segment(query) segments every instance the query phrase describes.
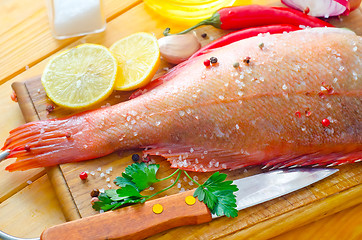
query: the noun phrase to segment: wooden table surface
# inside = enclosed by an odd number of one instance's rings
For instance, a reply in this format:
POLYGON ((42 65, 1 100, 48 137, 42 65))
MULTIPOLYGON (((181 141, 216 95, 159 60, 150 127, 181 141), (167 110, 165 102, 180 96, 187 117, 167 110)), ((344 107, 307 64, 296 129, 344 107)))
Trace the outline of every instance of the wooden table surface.
MULTIPOLYGON (((105 0, 105 12, 107 20, 107 28, 105 32, 97 34, 63 40, 55 40, 50 33, 45 1, 23 0, 0 0, 0 129, 0 146, 3 144, 10 130, 24 123, 23 117, 17 103, 13 102, 10 97, 12 91, 11 84, 16 81, 22 81, 41 74, 50 56, 62 49, 71 47, 86 42, 101 44, 108 47, 117 40, 132 33, 142 31, 152 32, 159 38, 164 28, 169 27, 176 31, 186 28, 185 26, 167 21, 145 7, 141 0, 105 0)), ((43 168, 21 172, 9 173, 3 169, 13 160, 8 160, 0 163, 0 230, 19 237, 38 237, 45 228, 64 222, 66 222, 53 189, 43 168)), ((269 235, 275 240, 294 239, 336 239, 340 240, 347 239, 362 239, 362 204, 361 204, 321 219, 316 219, 313 223, 285 232, 282 227, 269 235)), ((271 1, 253 1, 257 2, 273 2, 271 1)), ((355 11, 362 11, 361 8, 355 11)))

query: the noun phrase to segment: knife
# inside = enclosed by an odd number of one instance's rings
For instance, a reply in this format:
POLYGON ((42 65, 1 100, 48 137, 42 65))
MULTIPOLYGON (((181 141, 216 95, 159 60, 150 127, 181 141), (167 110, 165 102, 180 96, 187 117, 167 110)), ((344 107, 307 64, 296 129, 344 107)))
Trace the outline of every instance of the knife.
MULTIPOLYGON (((218 216, 211 214, 207 206, 204 203, 192 198, 195 189, 187 191, 124 208, 87 217, 51 227, 43 231, 40 238, 42 240, 56 240, 60 239, 75 240, 83 239, 92 240, 115 239, 142 239, 155 234, 178 226, 191 225, 205 223, 210 221, 218 216)), ((241 210, 293 192, 323 179, 338 171, 338 169, 312 168, 297 168, 299 169, 275 170, 232 181, 240 189, 235 193, 236 197, 237 209, 241 210)), ((0 237, 3 237, 1 230, 0 237)), ((11 239, 20 239, 18 238, 8 238, 11 239)))

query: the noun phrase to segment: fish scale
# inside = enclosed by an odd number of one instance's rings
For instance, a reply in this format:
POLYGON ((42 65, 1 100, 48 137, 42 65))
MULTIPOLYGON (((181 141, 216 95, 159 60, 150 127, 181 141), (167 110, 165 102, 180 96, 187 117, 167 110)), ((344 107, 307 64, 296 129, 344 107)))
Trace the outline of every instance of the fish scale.
POLYGON ((109 107, 75 115, 62 120, 49 120, 27 124, 12 131, 2 150, 10 150, 9 157, 17 157, 17 161, 5 169, 12 171, 47 166, 68 162, 88 160, 106 155, 116 150, 146 148, 145 153, 163 156, 171 162, 171 166, 194 171, 210 171, 228 168, 232 169, 259 164, 276 167, 291 166, 340 164, 359 161, 362 157, 361 111, 362 67, 360 59, 362 54, 362 38, 347 30, 332 28, 305 29, 304 30, 281 34, 259 36, 243 40, 212 51, 182 64, 166 76, 163 84, 131 100, 109 107), (43 125, 50 144, 53 140, 51 135, 58 136, 54 141, 55 145, 49 145, 33 139, 41 138, 40 129, 43 125), (25 132, 29 137, 30 151, 24 150, 24 144, 28 143, 19 136, 25 132), (207 68, 202 61, 211 57, 216 57, 218 61, 207 68), (323 126, 322 119, 330 120, 330 126, 323 126), (65 137, 65 133, 71 131, 71 138, 65 137), (234 67, 234 62, 239 62, 239 68, 234 67), (260 48, 259 43, 264 43, 264 48, 260 48), (250 56, 250 62, 243 61, 250 56))

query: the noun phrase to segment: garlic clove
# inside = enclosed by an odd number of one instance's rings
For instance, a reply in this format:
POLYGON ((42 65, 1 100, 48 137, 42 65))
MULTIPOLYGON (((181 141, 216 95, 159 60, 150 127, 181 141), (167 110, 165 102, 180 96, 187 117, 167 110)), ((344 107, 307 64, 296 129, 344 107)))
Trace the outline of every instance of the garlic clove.
POLYGON ((161 56, 168 62, 174 64, 178 64, 186 60, 194 53, 201 48, 201 44, 193 33, 187 33, 189 34, 176 35, 172 35, 163 37, 158 40, 161 56))

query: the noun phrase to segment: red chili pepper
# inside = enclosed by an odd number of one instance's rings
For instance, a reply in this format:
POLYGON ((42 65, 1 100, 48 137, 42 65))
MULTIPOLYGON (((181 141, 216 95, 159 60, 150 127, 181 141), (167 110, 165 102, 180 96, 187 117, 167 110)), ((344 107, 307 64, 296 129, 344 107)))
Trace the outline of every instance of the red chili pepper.
POLYGON ((209 50, 227 45, 231 43, 251 37, 257 36, 258 34, 263 33, 268 33, 273 34, 278 33, 289 32, 294 31, 302 29, 298 27, 293 25, 285 24, 280 24, 278 25, 272 25, 257 27, 253 27, 244 29, 234 32, 228 34, 214 41, 200 49, 196 52, 189 58, 191 58, 207 53, 209 50))
MULTIPOLYGON (((289 24, 297 26, 302 25, 312 27, 332 27, 334 26, 315 17, 304 14, 300 11, 284 7, 274 7, 258 5, 248 5, 244 6, 239 6, 223 8, 217 11, 209 18, 204 20, 192 27, 177 34, 183 34, 203 25, 211 25, 217 28, 228 30, 232 30, 265 25, 282 24, 289 24)), ((164 35, 169 35, 169 27, 164 31, 164 35)))

